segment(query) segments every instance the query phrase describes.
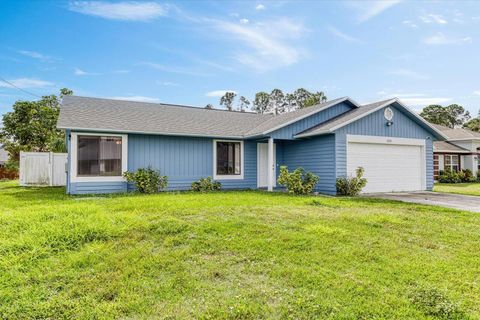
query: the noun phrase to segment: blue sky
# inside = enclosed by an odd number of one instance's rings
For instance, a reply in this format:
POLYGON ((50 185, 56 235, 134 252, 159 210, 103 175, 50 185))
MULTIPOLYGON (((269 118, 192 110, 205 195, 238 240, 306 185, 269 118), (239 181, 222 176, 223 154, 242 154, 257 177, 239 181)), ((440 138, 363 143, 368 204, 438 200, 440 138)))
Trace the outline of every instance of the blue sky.
MULTIPOLYGON (((289 92, 299 87, 324 91, 329 98, 349 96, 361 103, 397 96, 417 111, 429 103, 460 103, 476 115, 480 106, 480 2, 423 2, 395 1, 349 2, 247 1, 235 2, 217 1, 152 2, 40 1, 0 1, 0 76, 21 88, 37 95, 57 93, 60 87, 69 87, 78 95, 139 100, 203 106, 210 102, 218 107, 219 95, 226 90, 232 90, 251 99, 256 91, 270 91, 275 87, 289 92)), ((0 81, 0 114, 10 110, 13 101, 35 98, 0 81)))

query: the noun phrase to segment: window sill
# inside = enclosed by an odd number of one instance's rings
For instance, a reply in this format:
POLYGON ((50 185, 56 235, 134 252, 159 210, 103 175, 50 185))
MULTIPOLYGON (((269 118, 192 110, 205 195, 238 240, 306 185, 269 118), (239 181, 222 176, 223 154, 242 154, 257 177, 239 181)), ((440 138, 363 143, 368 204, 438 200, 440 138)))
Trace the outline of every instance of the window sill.
POLYGON ((91 177, 83 176, 72 176, 70 180, 72 182, 124 182, 126 181, 124 177, 120 176, 89 176, 91 177))
POLYGON ((216 180, 243 180, 244 178, 243 174, 239 175, 214 175, 213 179, 216 180))

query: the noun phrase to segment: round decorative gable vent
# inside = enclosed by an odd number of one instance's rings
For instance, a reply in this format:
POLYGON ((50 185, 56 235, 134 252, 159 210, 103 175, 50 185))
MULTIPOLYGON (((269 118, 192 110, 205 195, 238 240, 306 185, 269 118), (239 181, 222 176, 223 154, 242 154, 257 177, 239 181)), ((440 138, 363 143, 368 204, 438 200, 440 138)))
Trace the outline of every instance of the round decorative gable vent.
POLYGON ((384 112, 384 116, 386 120, 390 122, 390 120, 391 122, 394 116, 394 113, 392 109, 389 107, 387 107, 384 112))

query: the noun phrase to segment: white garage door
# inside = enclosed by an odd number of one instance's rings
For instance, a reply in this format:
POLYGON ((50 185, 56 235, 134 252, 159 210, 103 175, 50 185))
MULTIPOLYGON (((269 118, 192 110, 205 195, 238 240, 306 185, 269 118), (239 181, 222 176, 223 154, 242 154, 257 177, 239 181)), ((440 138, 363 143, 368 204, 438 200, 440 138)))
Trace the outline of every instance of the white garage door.
MULTIPOLYGON (((402 191, 413 191, 424 190, 424 164, 423 147, 419 145, 391 144, 356 142, 348 142, 347 161, 347 173, 354 176, 357 167, 363 167, 365 170, 364 176, 368 181, 363 193, 381 192, 402 191)), ((384 138, 390 140, 389 138, 384 138)))

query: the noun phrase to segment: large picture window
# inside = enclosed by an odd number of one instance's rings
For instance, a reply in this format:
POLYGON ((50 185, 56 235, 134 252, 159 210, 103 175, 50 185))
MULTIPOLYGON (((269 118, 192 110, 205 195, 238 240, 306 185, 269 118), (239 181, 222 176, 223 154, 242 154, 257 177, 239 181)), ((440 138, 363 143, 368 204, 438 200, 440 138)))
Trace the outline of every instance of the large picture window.
POLYGON ((444 162, 444 166, 446 170, 450 170, 449 169, 455 172, 458 172, 460 169, 459 159, 459 155, 445 155, 444 162))
POLYGON ((238 142, 216 141, 216 175, 223 176, 239 176, 242 174, 241 161, 241 151, 242 143, 238 142))
POLYGON ((78 176, 122 176, 122 137, 106 136, 101 136, 79 135, 77 143, 77 170, 78 176))

